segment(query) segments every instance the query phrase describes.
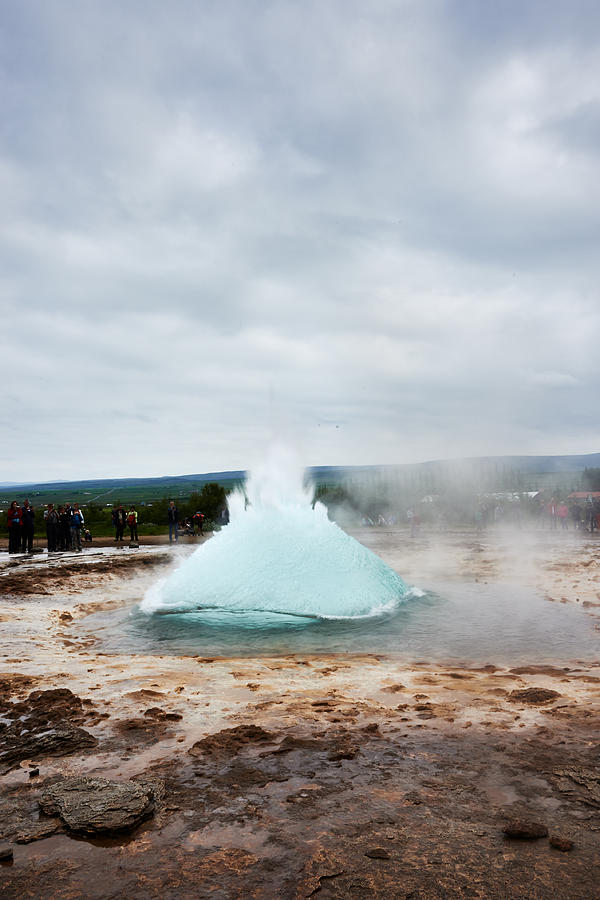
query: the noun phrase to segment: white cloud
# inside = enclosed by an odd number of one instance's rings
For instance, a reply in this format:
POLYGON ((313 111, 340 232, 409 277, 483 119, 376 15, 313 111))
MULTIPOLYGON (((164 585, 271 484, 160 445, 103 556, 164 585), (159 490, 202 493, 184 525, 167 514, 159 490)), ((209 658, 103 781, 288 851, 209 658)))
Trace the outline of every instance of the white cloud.
POLYGON ((512 8, 417 2, 247 3, 236 0, 209 7, 183 1, 168 11, 162 3, 81 5, 25 1, 0 13, 5 68, 0 156, 3 359, 26 356, 4 381, 2 469, 7 480, 216 470, 249 465, 280 420, 300 440, 308 463, 377 463, 492 452, 558 452, 595 450, 600 326, 597 300, 600 158, 597 36, 600 16, 587 15, 585 28, 558 3, 512 8))
POLYGON ((576 387, 579 383, 578 379, 571 374, 566 372, 548 371, 533 373, 531 380, 534 385, 544 387, 556 388, 567 387, 576 387))

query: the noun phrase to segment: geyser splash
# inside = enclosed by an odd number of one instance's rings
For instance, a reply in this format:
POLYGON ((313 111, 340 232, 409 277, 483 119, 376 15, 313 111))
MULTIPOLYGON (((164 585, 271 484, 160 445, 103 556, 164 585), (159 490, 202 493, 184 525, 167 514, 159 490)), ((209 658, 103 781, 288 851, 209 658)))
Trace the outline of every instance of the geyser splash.
POLYGON ((246 495, 235 494, 230 501, 230 525, 201 546, 166 579, 149 591, 141 605, 144 612, 193 612, 208 615, 214 623, 214 613, 290 616, 314 618, 327 618, 368 616, 392 609, 410 593, 402 579, 379 558, 328 519, 325 507, 318 503, 312 508, 310 493, 302 486, 302 476, 289 452, 279 448, 271 453, 264 468, 247 482, 246 495))

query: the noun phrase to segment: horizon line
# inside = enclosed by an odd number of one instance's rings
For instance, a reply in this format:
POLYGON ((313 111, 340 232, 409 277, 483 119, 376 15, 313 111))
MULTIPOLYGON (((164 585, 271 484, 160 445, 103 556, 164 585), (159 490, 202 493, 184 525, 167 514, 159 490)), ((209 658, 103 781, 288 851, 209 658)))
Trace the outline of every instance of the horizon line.
MULTIPOLYGON (((508 454, 453 457, 422 460, 418 462, 404 463, 360 464, 345 465, 331 464, 305 466, 304 471, 315 471, 331 469, 346 470, 386 469, 438 464, 443 463, 470 462, 484 460, 538 459, 542 460, 561 459, 581 459, 587 457, 600 456, 600 450, 591 452, 570 454, 508 454)), ((227 469, 200 473, 192 473, 140 476, 128 476, 84 477, 68 479, 54 479, 42 481, 1 482, 0 488, 15 488, 66 485, 83 482, 94 483, 122 481, 123 482, 177 479, 206 479, 228 476, 233 480, 237 477, 246 477, 249 469, 227 469)))

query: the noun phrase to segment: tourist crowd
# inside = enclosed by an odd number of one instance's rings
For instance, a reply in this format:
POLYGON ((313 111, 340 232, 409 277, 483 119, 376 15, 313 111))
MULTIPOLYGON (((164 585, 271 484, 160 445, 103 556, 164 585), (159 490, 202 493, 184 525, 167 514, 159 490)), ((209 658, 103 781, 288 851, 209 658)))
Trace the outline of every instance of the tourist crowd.
MULTIPOLYGON (((569 530, 595 532, 600 530, 600 497, 589 496, 583 499, 542 499, 527 505, 519 499, 505 502, 489 498, 479 502, 473 511, 454 507, 441 508, 437 505, 423 506, 425 522, 439 531, 446 531, 451 522, 463 526, 471 517, 477 533, 489 528, 520 529, 528 525, 550 531, 558 530, 565 531, 569 530)), ((402 515, 364 514, 361 519, 362 527, 394 527, 402 521, 402 515)), ((405 515, 412 538, 420 534, 421 516, 416 506, 406 509, 405 515)))
MULTIPOLYGON (((532 523, 537 523, 542 530, 557 530, 568 531, 571 525, 574 530, 593 532, 600 529, 600 501, 591 497, 583 503, 575 501, 570 504, 565 500, 547 500, 541 499, 535 508, 528 510, 532 523)), ((501 503, 493 504, 483 502, 476 510, 475 519, 476 529, 479 531, 491 525, 516 524, 520 529, 523 515, 519 503, 509 504, 508 508, 501 503)))
MULTIPOLYGON (((565 500, 541 500, 535 508, 527 511, 542 529, 569 531, 569 522, 575 530, 600 531, 600 497, 589 497, 581 503, 577 500, 569 505, 565 500)), ((82 541, 92 541, 92 535, 85 525, 84 515, 77 502, 56 507, 50 502, 43 514, 49 552, 82 550, 82 541)), ((35 511, 27 498, 20 507, 15 499, 10 505, 7 515, 10 554, 21 553, 32 553, 35 527, 35 511)), ((507 508, 502 503, 486 501, 479 504, 475 512, 475 528, 479 532, 490 526, 509 525, 521 527, 521 503, 510 503, 507 508)), ((175 502, 170 500, 167 510, 167 517, 170 543, 177 542, 180 533, 193 536, 203 533, 205 515, 199 511, 179 522, 179 513, 175 502)), ((124 505, 114 503, 111 514, 116 543, 122 542, 127 528, 130 543, 138 542, 138 512, 133 504, 127 511, 124 505)), ((395 526, 399 519, 394 515, 387 519, 379 515, 374 517, 363 516, 361 525, 366 526, 395 526)), ((419 536, 421 517, 416 509, 410 508, 405 513, 413 537, 419 536)), ((448 518, 444 511, 437 511, 438 530, 447 530, 448 518)), ((219 515, 219 524, 226 525, 230 519, 226 505, 219 515)))
MULTIPOLYGON (((69 550, 82 551, 82 531, 86 540, 89 533, 85 529, 84 516, 77 503, 62 505, 57 508, 50 502, 44 512, 48 547, 49 552, 69 550)), ((9 539, 9 553, 32 553, 35 524, 35 511, 27 498, 20 507, 16 500, 12 501, 7 515, 9 539)))
MULTIPOLYGON (((84 514, 77 503, 55 506, 50 502, 43 514, 46 531, 48 552, 69 551, 82 551, 82 540, 91 541, 93 537, 85 525, 84 514)), ((32 553, 35 527, 35 511, 27 498, 20 506, 15 499, 10 505, 7 515, 9 542, 9 553, 32 553)), ((114 504, 111 514, 112 524, 115 531, 115 540, 118 544, 124 540, 125 530, 128 529, 130 543, 138 542, 138 512, 133 504, 128 510, 121 504, 114 504)), ((198 511, 190 518, 185 518, 180 525, 178 511, 174 501, 170 501, 168 508, 169 542, 177 541, 180 531, 187 535, 203 534, 204 514, 198 511)))
POLYGON ((119 542, 124 540, 125 527, 128 527, 130 535, 130 543, 138 542, 138 514, 133 504, 127 512, 122 504, 115 504, 112 509, 111 515, 113 528, 115 529, 115 541, 119 542))
MULTIPOLYGON (((202 534, 204 516, 200 511, 196 512, 192 519, 186 518, 180 526, 179 519, 179 513, 174 501, 170 501, 167 510, 167 517, 169 529, 169 542, 178 541, 180 530, 185 534, 191 535, 202 534)), ((138 514, 133 504, 127 513, 123 504, 114 504, 111 515, 113 528, 115 529, 115 541, 120 542, 124 540, 125 527, 129 528, 130 542, 138 542, 138 514)))
POLYGON ((180 525, 179 518, 179 512, 174 501, 172 500, 168 504, 167 515, 169 530, 169 542, 177 542, 180 530, 186 535, 194 536, 197 534, 203 534, 204 516, 203 512, 197 511, 191 518, 186 517, 180 525))

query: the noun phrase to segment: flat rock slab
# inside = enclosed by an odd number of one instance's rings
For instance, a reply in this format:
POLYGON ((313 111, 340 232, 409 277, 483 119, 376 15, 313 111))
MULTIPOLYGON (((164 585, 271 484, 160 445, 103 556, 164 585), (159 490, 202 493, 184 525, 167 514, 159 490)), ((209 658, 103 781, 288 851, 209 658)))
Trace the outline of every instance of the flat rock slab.
POLYGON ((534 705, 539 705, 549 703, 558 699, 562 696, 559 692, 549 689, 537 687, 533 687, 525 689, 511 691, 508 698, 511 702, 520 703, 526 703, 534 705))
POLYGON ((198 741, 190 748, 189 753, 193 756, 207 756, 220 754, 227 755, 235 755, 243 748, 256 744, 276 741, 277 736, 259 726, 250 724, 238 726, 230 729, 225 729, 217 733, 209 735, 198 741))
POLYGON ((14 799, 9 798, 0 800, 0 842, 5 840, 21 844, 27 844, 47 837, 61 830, 61 823, 56 819, 50 819, 40 820, 35 801, 24 799, 14 799))
POLYGON ((85 721, 85 713, 81 699, 66 688, 32 692, 26 700, 12 704, 8 699, 0 697, 0 774, 4 774, 19 765, 22 760, 29 758, 39 758, 69 755, 95 746, 99 743, 93 735, 79 726, 85 721))
POLYGON ((154 813, 154 793, 151 787, 137 782, 119 782, 96 778, 74 777, 65 779, 47 788, 40 797, 39 806, 46 815, 58 815, 69 830, 76 833, 89 835, 118 833, 131 830, 154 813))
POLYGON ((0 774, 4 774, 19 765, 22 760, 29 758, 38 758, 69 755, 88 748, 95 747, 98 743, 97 739, 85 730, 65 722, 54 725, 41 724, 28 731, 22 727, 21 723, 15 723, 0 732, 0 774))
POLYGON ((589 769, 581 767, 570 766, 565 768, 554 770, 554 779, 560 791, 569 795, 571 799, 577 800, 594 807, 600 807, 600 772, 596 769, 589 769))

